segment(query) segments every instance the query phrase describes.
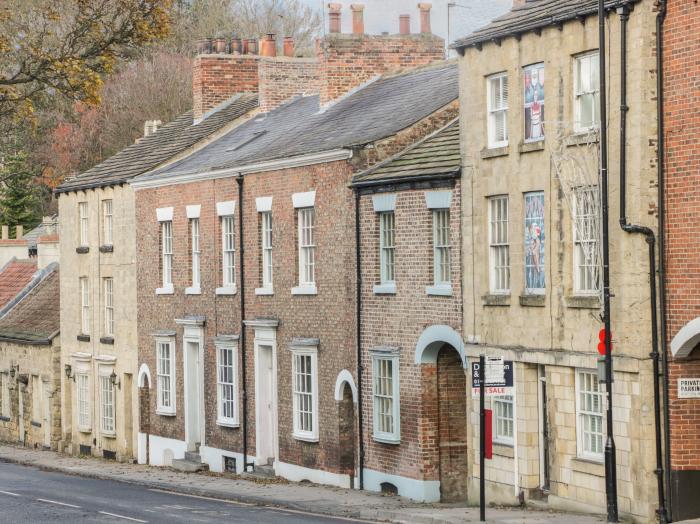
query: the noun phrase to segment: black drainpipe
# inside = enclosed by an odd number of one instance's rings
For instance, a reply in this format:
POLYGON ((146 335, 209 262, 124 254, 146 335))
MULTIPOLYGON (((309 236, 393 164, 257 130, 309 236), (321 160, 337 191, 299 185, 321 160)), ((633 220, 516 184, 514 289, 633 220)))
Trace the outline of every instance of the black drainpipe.
POLYGON ((657 478, 658 502, 657 514, 662 524, 667 522, 664 492, 664 474, 662 452, 662 444, 659 359, 658 342, 657 298, 656 289, 656 260, 655 247, 656 239, 653 231, 648 227, 628 223, 626 215, 626 140, 627 116, 629 109, 627 105, 627 25, 629 18, 629 7, 625 5, 617 9, 620 19, 621 78, 620 111, 620 215, 619 221, 621 228, 627 233, 644 235, 648 245, 650 294, 652 351, 649 356, 652 360, 653 370, 655 432, 656 442, 656 467, 655 471, 657 478))
POLYGON ((243 176, 240 172, 237 178, 239 198, 239 254, 240 276, 240 313, 241 317, 240 332, 240 339, 243 391, 242 390, 243 402, 243 470, 245 473, 252 464, 248 464, 248 413, 246 351, 246 328, 244 323, 245 319, 245 285, 244 262, 244 239, 243 235, 244 231, 243 222, 243 176))
POLYGON ((361 342, 361 294, 362 290, 361 269, 361 246, 360 242, 361 238, 360 227, 360 196, 359 189, 355 187, 355 231, 356 253, 356 360, 357 387, 358 393, 358 420, 359 472, 359 486, 360 490, 364 490, 364 476, 363 472, 364 466, 363 416, 362 405, 363 405, 362 388, 362 365, 361 342))
MULTIPOLYGON (((656 34, 657 104, 657 152, 658 208, 659 268, 660 332, 664 374, 663 375, 663 398, 664 408, 666 491, 670 501, 671 497, 671 450, 670 427, 668 360, 666 311, 665 249, 665 197, 664 192, 665 186, 664 157, 665 146, 664 137, 663 58, 663 27, 666 16, 667 5, 666 0, 657 0, 656 34)), ((673 522, 673 513, 672 504, 667 504, 667 518, 668 522, 673 522)))

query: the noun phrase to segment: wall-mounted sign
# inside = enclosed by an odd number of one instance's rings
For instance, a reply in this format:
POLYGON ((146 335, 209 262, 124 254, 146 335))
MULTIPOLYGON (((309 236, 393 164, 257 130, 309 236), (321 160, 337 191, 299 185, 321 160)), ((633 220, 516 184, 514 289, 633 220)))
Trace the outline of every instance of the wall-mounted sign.
POLYGON ((700 398, 700 378, 678 378, 678 398, 684 399, 691 398, 700 398))
MULTIPOLYGON (((487 357, 485 362, 486 370, 485 377, 486 381, 485 386, 485 392, 486 396, 513 395, 513 361, 503 360, 503 357, 487 357)), ((478 361, 471 363, 472 391, 474 397, 479 397, 480 366, 478 361)))

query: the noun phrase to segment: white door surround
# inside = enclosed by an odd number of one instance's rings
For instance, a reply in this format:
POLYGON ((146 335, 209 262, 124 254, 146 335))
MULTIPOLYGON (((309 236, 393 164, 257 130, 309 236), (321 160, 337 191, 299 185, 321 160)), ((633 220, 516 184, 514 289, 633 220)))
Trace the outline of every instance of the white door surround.
POLYGON ((255 332, 254 343, 255 397, 256 443, 256 464, 261 465, 270 464, 274 466, 279 458, 278 427, 277 357, 276 330, 278 324, 277 320, 246 321, 247 326, 254 327, 255 332))
POLYGON ((185 416, 185 439, 188 451, 195 451, 197 444, 205 445, 204 371, 203 366, 204 356, 203 317, 189 317, 184 319, 176 319, 176 323, 184 326, 183 345, 184 410, 185 416))

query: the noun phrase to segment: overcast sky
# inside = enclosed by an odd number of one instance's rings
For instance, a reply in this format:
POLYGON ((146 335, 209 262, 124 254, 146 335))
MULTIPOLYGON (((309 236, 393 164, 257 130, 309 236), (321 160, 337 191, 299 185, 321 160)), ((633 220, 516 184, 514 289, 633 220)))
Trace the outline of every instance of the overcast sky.
MULTIPOLYGON (((453 41, 458 38, 465 36, 474 30, 485 25, 492 19, 508 11, 512 4, 512 0, 432 0, 431 23, 433 33, 447 40, 453 41), (448 11, 449 13, 449 31, 448 35, 448 11), (448 10, 448 3, 452 5, 448 10)), ((417 5, 419 0, 343 0, 337 2, 343 5, 342 16, 342 31, 348 33, 352 31, 352 18, 350 7, 350 3, 362 3, 366 6, 364 12, 365 30, 368 34, 380 34, 385 31, 392 33, 399 33, 399 14, 407 14, 411 15, 411 32, 418 32, 420 28, 420 15, 417 5)), ((301 2, 319 11, 327 9, 328 0, 301 0, 301 2)))

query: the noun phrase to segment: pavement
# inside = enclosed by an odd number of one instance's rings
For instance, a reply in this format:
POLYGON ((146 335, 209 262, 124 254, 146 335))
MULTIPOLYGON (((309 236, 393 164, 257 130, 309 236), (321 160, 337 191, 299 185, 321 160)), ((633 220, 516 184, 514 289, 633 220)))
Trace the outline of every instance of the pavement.
MULTIPOLYGON (((48 472, 56 472, 76 476, 134 484, 144 488, 253 505, 259 508, 282 508, 302 513, 373 522, 384 522, 420 524, 453 524, 479 521, 479 508, 444 504, 418 504, 398 496, 386 496, 372 492, 344 489, 305 483, 294 483, 276 479, 265 481, 252 481, 230 474, 196 473, 184 473, 165 468, 114 462, 98 458, 74 457, 53 452, 0 444, 0 471, 3 467, 2 462, 26 465, 48 472)), ((564 522, 568 524, 591 524, 605 521, 601 516, 567 514, 516 507, 488 507, 487 522, 497 524, 556 524, 564 522)), ((254 519, 247 522, 268 522, 263 520, 254 519)))

